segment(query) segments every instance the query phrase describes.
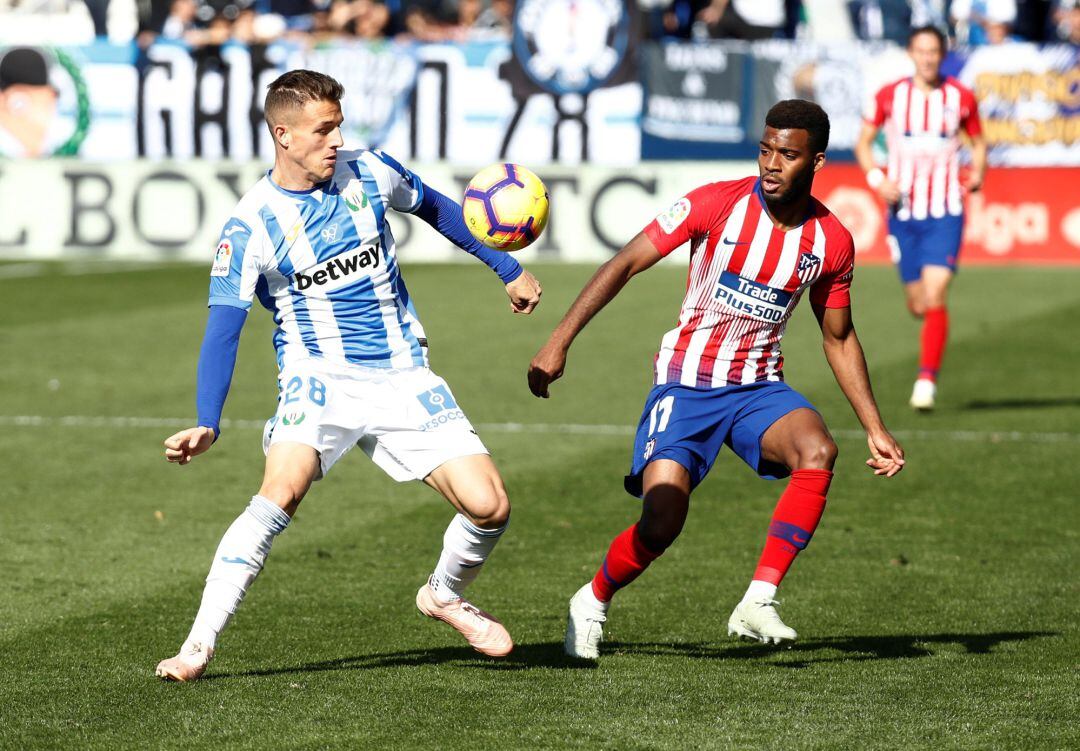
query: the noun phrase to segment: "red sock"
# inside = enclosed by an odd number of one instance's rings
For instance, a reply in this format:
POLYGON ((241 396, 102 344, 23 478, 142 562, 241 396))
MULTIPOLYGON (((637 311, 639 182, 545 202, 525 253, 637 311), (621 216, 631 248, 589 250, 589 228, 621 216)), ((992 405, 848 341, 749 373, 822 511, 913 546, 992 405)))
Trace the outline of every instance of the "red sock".
POLYGON ((935 381, 942 361, 948 334, 949 319, 946 307, 926 309, 921 336, 921 352, 918 378, 935 381))
POLYGON ((647 549, 641 541, 636 523, 616 537, 613 541, 602 564, 592 582, 593 593, 601 601, 608 602, 613 598, 614 593, 637 578, 660 554, 647 549))
POLYGON ((789 482, 774 511, 764 549, 752 579, 779 585, 800 550, 806 547, 822 516, 826 502, 826 495, 833 475, 832 471, 820 469, 804 469, 793 471, 789 482))

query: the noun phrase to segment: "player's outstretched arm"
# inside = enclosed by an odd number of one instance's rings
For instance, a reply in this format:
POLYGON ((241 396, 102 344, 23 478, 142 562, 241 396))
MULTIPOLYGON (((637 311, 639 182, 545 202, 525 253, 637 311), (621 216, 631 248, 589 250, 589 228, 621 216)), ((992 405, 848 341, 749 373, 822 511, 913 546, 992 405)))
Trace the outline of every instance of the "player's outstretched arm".
POLYGON ((548 398, 548 385, 562 376, 568 350, 575 337, 585 326, 607 303, 611 301, 632 277, 656 264, 663 257, 645 233, 639 233, 614 256, 600 267, 582 290, 546 343, 532 360, 527 374, 530 391, 537 397, 548 398))
POLYGON ((165 455, 168 461, 184 465, 200 454, 208 450, 220 434, 220 417, 230 385, 236 359, 240 334, 247 317, 247 310, 227 305, 211 305, 199 359, 197 385, 198 426, 178 432, 165 440, 165 455))
POLYGON ((866 431, 871 456, 866 462, 876 474, 891 477, 899 472, 905 464, 903 449, 885 428, 873 395, 864 355, 853 325, 850 307, 836 308, 827 308, 821 305, 812 305, 822 331, 825 355, 839 385, 866 431))
POLYGON ((497 273, 505 285, 511 304, 511 310, 516 313, 530 314, 539 302, 541 288, 536 279, 522 268, 515 258, 507 253, 494 250, 477 241, 468 230, 463 219, 461 205, 424 183, 421 201, 413 213, 431 226, 458 247, 476 257, 497 273))

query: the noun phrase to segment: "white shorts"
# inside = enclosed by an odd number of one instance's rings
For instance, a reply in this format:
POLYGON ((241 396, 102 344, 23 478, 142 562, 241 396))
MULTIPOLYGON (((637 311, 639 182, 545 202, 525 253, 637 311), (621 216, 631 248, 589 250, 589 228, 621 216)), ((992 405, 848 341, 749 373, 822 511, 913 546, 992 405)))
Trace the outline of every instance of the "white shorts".
POLYGON ((446 382, 428 368, 381 369, 330 364, 318 359, 306 359, 286 365, 279 378, 280 395, 277 412, 265 425, 263 440, 264 453, 275 443, 294 442, 308 445, 319 451, 322 476, 355 445, 359 445, 388 475, 399 482, 423 479, 443 463, 457 457, 489 453, 454 398, 446 382))

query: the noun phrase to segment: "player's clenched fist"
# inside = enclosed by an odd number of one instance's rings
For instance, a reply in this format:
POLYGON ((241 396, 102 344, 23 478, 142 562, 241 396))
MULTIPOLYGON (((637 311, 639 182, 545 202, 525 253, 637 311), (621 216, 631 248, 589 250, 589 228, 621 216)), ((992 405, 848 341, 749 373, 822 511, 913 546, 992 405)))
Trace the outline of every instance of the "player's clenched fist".
POLYGON ((165 455, 168 461, 182 465, 189 463, 194 457, 208 450, 214 441, 215 433, 213 429, 201 426, 181 431, 171 436, 164 441, 165 455))
POLYGON ((530 390, 536 397, 549 398, 548 385, 563 375, 566 359, 566 351, 549 344, 543 347, 532 360, 528 373, 528 381, 530 390))
POLYGON ((537 279, 527 270, 523 270, 521 274, 506 286, 506 290, 511 302, 511 308, 514 313, 530 314, 539 303, 542 292, 541 286, 537 279))

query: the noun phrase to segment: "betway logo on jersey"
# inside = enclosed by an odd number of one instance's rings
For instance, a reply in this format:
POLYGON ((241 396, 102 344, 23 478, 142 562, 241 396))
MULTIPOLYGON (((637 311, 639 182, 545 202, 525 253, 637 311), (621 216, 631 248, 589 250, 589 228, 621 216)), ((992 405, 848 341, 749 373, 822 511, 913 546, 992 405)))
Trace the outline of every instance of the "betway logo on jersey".
POLYGON ((754 319, 777 324, 782 321, 792 297, 791 293, 749 280, 729 271, 723 271, 720 277, 715 297, 735 310, 754 319))
POLYGON ((293 284, 297 290, 304 291, 314 287, 327 292, 344 287, 356 281, 358 275, 368 269, 375 270, 380 266, 381 245, 377 243, 369 248, 358 248, 338 255, 317 266, 309 273, 298 272, 293 275, 293 284))

